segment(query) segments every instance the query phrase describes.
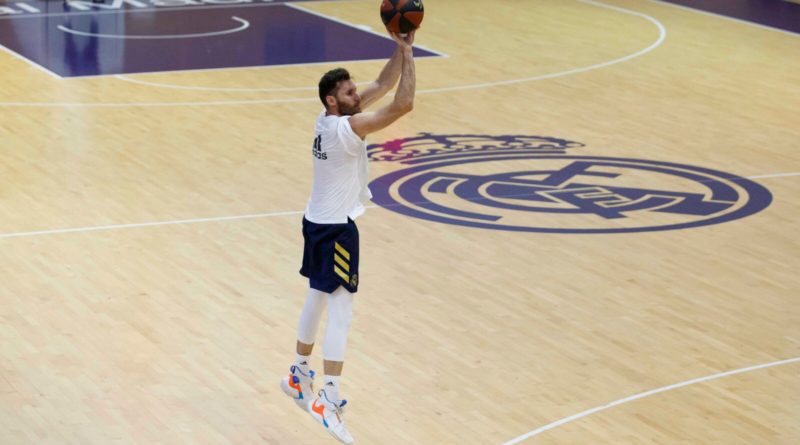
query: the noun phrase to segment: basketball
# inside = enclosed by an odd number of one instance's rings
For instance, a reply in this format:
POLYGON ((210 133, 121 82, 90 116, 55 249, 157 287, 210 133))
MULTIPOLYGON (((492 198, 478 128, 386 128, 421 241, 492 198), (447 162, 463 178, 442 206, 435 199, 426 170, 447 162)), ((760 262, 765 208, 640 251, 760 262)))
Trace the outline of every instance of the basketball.
POLYGON ((381 18, 387 29, 391 32, 405 34, 418 28, 423 20, 424 10, 422 0, 382 0, 380 11, 381 18))

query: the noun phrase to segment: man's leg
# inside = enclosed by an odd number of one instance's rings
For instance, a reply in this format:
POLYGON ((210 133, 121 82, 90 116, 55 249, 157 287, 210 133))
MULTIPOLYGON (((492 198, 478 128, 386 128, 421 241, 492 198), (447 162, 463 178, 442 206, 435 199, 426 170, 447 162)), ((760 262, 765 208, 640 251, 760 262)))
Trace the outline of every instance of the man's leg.
POLYGON ((283 378, 281 382, 281 387, 286 394, 293 398, 300 408, 306 410, 308 402, 313 396, 313 384, 314 372, 310 370, 310 356, 313 349, 320 320, 327 302, 328 294, 309 287, 305 304, 300 316, 298 324, 298 339, 296 345, 296 360, 294 365, 290 367, 290 372, 288 376, 283 378))
POLYGON ((323 388, 319 391, 318 396, 309 407, 313 417, 325 426, 329 433, 342 442, 348 444, 354 441, 344 425, 342 409, 347 402, 339 397, 339 382, 342 371, 349 328, 352 318, 353 294, 340 286, 336 291, 328 296, 328 319, 323 348, 325 378, 323 388))
POLYGON ((299 318, 296 350, 298 357, 298 366, 303 357, 308 358, 312 353, 320 321, 328 300, 328 294, 310 287, 308 290, 305 304, 299 318))
POLYGON ((353 304, 353 294, 341 286, 330 295, 328 301, 328 319, 323 348, 325 380, 323 388, 331 400, 339 400, 339 380, 342 372, 349 330, 352 318, 353 304))

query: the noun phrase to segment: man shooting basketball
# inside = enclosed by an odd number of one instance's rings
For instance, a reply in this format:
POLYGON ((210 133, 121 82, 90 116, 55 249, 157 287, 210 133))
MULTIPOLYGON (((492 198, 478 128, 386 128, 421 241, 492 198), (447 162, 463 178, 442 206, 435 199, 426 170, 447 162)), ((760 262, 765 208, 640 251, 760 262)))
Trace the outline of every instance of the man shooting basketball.
POLYGON ((368 164, 365 137, 388 126, 413 109, 415 90, 415 68, 412 51, 414 31, 403 36, 390 32, 398 46, 376 80, 359 93, 347 70, 339 68, 327 72, 319 81, 319 97, 326 109, 317 118, 313 146, 313 185, 303 220, 304 254, 300 273, 309 279, 309 287, 304 307, 299 318, 296 348, 296 363, 291 366, 289 375, 281 380, 281 387, 302 409, 306 410, 336 438, 347 445, 354 440, 345 427, 342 410, 346 402, 339 396, 339 382, 342 371, 354 297, 358 284, 359 239, 355 219, 365 212, 363 202, 372 198, 368 186, 368 164), (314 374, 309 365, 320 319, 327 304, 328 318, 323 347, 325 383, 311 401, 314 374), (393 102, 373 112, 361 111, 387 94, 397 83, 400 78, 393 102))

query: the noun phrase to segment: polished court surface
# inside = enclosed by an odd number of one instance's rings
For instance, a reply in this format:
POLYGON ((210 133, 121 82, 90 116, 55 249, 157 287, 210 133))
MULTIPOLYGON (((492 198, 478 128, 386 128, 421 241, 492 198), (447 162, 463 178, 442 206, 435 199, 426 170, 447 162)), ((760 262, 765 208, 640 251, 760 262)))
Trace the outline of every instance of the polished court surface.
MULTIPOLYGON (((374 200, 358 223, 362 238, 360 282, 342 386, 350 431, 360 444, 800 444, 800 243, 797 237, 800 184, 800 34, 792 26, 800 4, 781 0, 746 2, 618 0, 427 0, 424 27, 417 35, 417 99, 412 114, 368 139, 374 200)), ((310 185, 313 122, 321 107, 314 88, 323 71, 345 65, 361 83, 374 79, 393 47, 381 32, 377 0, 308 1, 108 0, 104 2, 0 1, 0 402, 0 444, 323 444, 336 442, 280 392, 278 383, 293 359, 295 326, 307 285, 298 273, 302 252, 300 224, 310 185)), ((321 372, 320 350, 312 366, 321 372)))

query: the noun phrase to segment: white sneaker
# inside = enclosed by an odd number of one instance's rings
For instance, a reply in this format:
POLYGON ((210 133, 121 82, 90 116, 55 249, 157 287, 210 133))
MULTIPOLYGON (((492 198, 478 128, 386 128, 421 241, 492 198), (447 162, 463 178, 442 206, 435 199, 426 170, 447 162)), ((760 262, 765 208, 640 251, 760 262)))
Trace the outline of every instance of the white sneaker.
POLYGON ((308 410, 312 417, 322 424, 331 435, 344 444, 353 444, 354 440, 345 426, 343 418, 343 409, 347 402, 346 400, 334 401, 329 400, 323 388, 318 394, 318 397, 311 402, 308 406, 308 410))
POLYGON ((310 370, 308 374, 303 373, 297 365, 291 365, 289 375, 282 379, 280 385, 282 390, 290 397, 291 397, 298 406, 306 412, 308 409, 309 403, 313 393, 313 387, 314 371, 310 370))

